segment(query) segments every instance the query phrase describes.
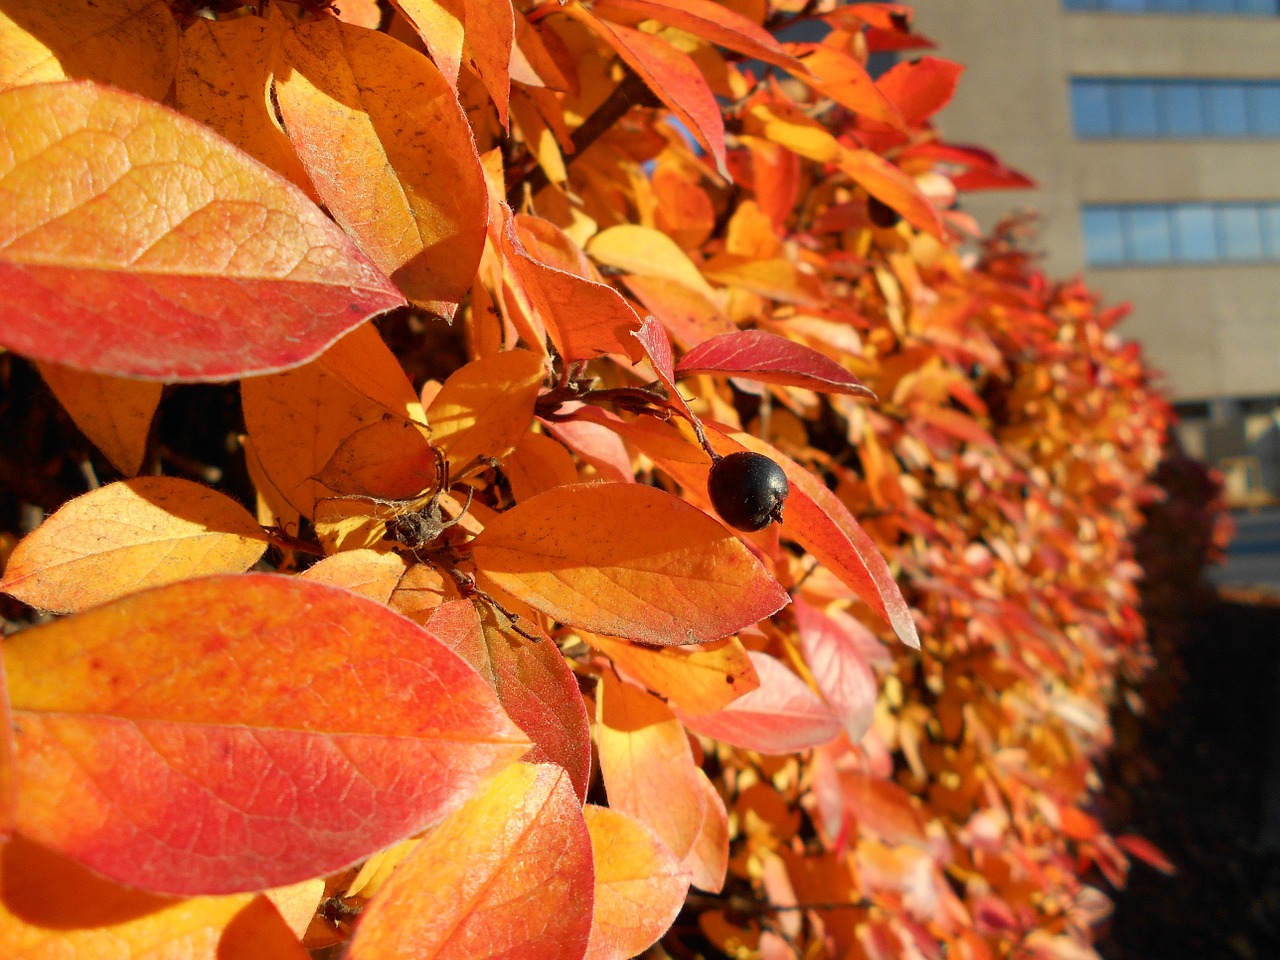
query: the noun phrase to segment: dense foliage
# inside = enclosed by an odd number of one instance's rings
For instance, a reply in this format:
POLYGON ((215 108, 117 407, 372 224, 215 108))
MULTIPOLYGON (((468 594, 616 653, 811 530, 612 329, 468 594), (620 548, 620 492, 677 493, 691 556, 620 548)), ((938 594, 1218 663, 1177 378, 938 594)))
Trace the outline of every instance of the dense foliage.
POLYGON ((926 48, 905 5, 749 0, 415 0, 282 3, 4 0, 0 14, 0 344, 36 363, 49 388, 121 478, 70 500, 20 541, 6 533, 3 589, 28 609, 66 615, 17 630, 3 649, 13 721, 1 745, 0 953, 141 956, 163 944, 192 957, 400 956, 858 958, 1083 957, 1132 856, 1172 869, 1140 836, 1108 833, 1089 810, 1111 734, 1108 709, 1150 670, 1133 545, 1172 415, 1138 349, 1115 332, 1121 316, 1080 283, 1048 281, 1024 251, 1016 222, 980 243, 957 194, 1029 183, 984 150, 941 143, 929 120, 951 97, 961 68, 932 56, 901 60, 873 81, 868 56, 926 48), (178 384, 239 381, 239 408, 206 412, 232 468, 220 493, 158 456, 154 423, 178 384), (778 32, 804 21, 821 42, 781 43, 778 32))

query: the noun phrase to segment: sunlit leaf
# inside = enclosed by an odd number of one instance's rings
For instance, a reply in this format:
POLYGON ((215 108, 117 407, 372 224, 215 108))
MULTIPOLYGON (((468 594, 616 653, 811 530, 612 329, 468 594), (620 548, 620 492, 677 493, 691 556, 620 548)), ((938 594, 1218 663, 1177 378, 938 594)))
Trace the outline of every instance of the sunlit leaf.
POLYGON ((288 30, 281 41, 285 62, 276 73, 275 89, 286 129, 309 176, 330 212, 409 299, 450 317, 469 288, 479 265, 488 215, 487 194, 470 126, 448 83, 429 60, 393 38, 330 18, 320 18, 288 30))
POLYGON ((171 477, 140 477, 103 486, 69 502, 20 543, 9 560, 0 588, 35 607, 61 612, 76 611, 144 589, 204 574, 244 572, 266 551, 267 538, 250 514, 227 496, 190 481, 171 477))
POLYGON ((549 765, 514 764, 493 778, 485 788, 447 818, 412 851, 369 904, 346 953, 352 960, 381 960, 400 957, 469 960, 483 956, 516 956, 539 960, 581 960, 591 929, 593 894, 592 840, 578 800, 562 769, 549 765))
POLYGON ((685 858, 698 838, 706 811, 707 801, 684 729, 666 704, 636 686, 616 679, 606 672, 597 691, 596 744, 610 808, 633 817, 651 828, 679 860, 685 858))
POLYGON ((686 727, 695 732, 736 746, 768 754, 790 753, 827 743, 841 731, 841 721, 803 681, 774 658, 766 654, 752 651, 749 655, 760 681, 760 687, 744 695, 716 713, 699 715, 678 710, 678 715, 686 727))
POLYGON ((746 377, 767 382, 803 387, 822 392, 840 393, 875 398, 875 394, 854 375, 822 353, 783 337, 758 330, 749 330, 719 336, 703 342, 686 353, 677 365, 677 374, 691 376, 707 372, 746 377))
POLYGON ((659 644, 688 644, 721 638, 778 611, 789 599, 784 591, 736 537, 701 511, 662 491, 635 483, 561 486, 519 504, 495 518, 470 546, 482 580, 564 623, 605 634, 659 644))
POLYGON ((0 231, 0 343, 22 354, 100 373, 172 381, 225 379, 293 367, 312 357, 371 315, 404 302, 392 285, 296 187, 292 186, 201 126, 161 106, 129 94, 83 82, 29 86, 0 91, 0 206, 11 212, 0 231))
POLYGON ((163 956, 178 956, 192 960, 305 960, 307 954, 268 898, 248 893, 187 899, 166 898, 117 886, 57 853, 19 836, 9 841, 0 852, 0 949, 7 958, 75 957, 138 960, 163 956))
POLYGON ((820 692, 842 722, 851 743, 857 744, 862 739, 872 722, 878 691, 875 677, 855 640, 847 635, 841 624, 808 604, 797 602, 792 606, 796 616, 800 645, 820 692))
POLYGON ((178 30, 169 4, 160 0, 122 0, 108 4, 77 0, 48 4, 9 0, 0 7, 0 87, 72 79, 90 80, 128 90, 155 101, 164 99, 173 80, 178 43, 178 30))
POLYGON ((477 457, 503 458, 515 447, 533 422, 535 400, 545 375, 542 357, 528 350, 510 350, 463 365, 448 378, 427 409, 433 443, 444 451, 454 469, 463 466, 477 457))
POLYGON ((690 713, 714 713, 760 684, 745 648, 735 636, 694 646, 655 648, 588 633, 584 638, 589 644, 609 657, 624 674, 665 697, 671 703, 690 713))
POLYGON ((506 716, 486 683, 427 632, 382 606, 342 590, 295 578, 250 574, 193 580, 161 587, 19 633, 6 642, 5 663, 17 731, 19 793, 14 828, 75 858, 103 875, 143 889, 188 894, 264 889, 333 871, 441 819, 488 774, 524 754, 529 743, 506 716))
POLYGON ((628 960, 652 945, 670 926, 682 906, 691 877, 660 840, 643 824, 618 812, 588 804, 584 810, 591 837, 595 868, 595 906, 587 960, 628 960))

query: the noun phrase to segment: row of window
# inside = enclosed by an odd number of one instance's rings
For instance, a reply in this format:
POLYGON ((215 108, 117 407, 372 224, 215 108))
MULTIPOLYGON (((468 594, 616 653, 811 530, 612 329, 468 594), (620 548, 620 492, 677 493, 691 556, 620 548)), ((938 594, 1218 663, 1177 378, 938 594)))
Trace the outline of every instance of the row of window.
POLYGON ((1072 111, 1075 133, 1082 137, 1180 138, 1207 137, 1242 138, 1280 138, 1280 81, 1264 80, 1073 78, 1071 82, 1072 111))
POLYGON ((1221 203, 1195 202, 1190 203, 1089 205, 1082 210, 1087 263, 1092 266, 1112 266, 1126 264, 1194 264, 1280 261, 1280 202, 1241 202, 1221 203))
POLYGON ((1067 9, 1129 13, 1179 13, 1262 16, 1271 16, 1280 13, 1276 0, 1064 0, 1064 5, 1067 9))

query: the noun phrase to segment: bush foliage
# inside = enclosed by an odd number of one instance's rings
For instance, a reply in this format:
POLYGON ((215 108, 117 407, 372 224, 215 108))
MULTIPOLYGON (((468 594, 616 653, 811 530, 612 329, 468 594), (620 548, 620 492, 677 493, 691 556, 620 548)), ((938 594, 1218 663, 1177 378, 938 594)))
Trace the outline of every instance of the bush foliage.
POLYGON ((68 501, 22 539, 6 533, 3 589, 28 610, 3 649, 11 720, 1 750, 0 953, 143 956, 164 946, 192 957, 591 957, 1083 958, 1133 855, 1169 871, 1159 851, 1134 834, 1111 835, 1089 811, 1113 702, 1150 670, 1133 545, 1172 412, 1139 353, 1085 285, 1048 281, 1022 249, 1017 222, 980 244, 957 194, 1029 183, 984 150, 941 142, 929 120, 951 97, 961 68, 928 54, 905 5, 749 0, 418 0, 282 2, 0 3, 0 344, 28 359, 118 478, 68 501), (204 410, 180 428, 229 436, 229 479, 216 491, 158 455, 154 422, 181 384, 239 381, 239 410, 204 410), (710 497, 712 462, 741 450, 769 456, 787 477, 782 523, 710 497), (821 42, 780 42, 779 31, 803 21, 823 26, 821 42), (875 80, 866 61, 882 51, 907 54, 875 80))

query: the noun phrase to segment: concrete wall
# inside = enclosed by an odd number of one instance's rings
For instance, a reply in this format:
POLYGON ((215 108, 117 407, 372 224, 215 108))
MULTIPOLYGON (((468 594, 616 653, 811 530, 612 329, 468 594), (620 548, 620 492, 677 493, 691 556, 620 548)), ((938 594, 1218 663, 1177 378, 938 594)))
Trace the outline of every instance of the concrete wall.
POLYGON ((1076 140, 1069 113, 1071 76, 1280 78, 1280 18, 1090 13, 1064 11, 1060 0, 918 0, 915 29, 939 42, 935 54, 967 65, 955 100, 938 118, 944 139, 984 145, 1039 182, 1041 190, 966 194, 962 204, 986 226, 1014 208, 1032 208, 1042 213, 1041 247, 1049 273, 1063 277, 1081 272, 1110 301, 1131 300, 1135 310, 1121 332, 1141 341, 1155 365, 1167 371, 1175 398, 1192 400, 1223 396, 1280 396, 1280 265, 1155 266, 1084 269, 1081 204, 1210 200, 1280 200, 1280 140, 1076 140))

